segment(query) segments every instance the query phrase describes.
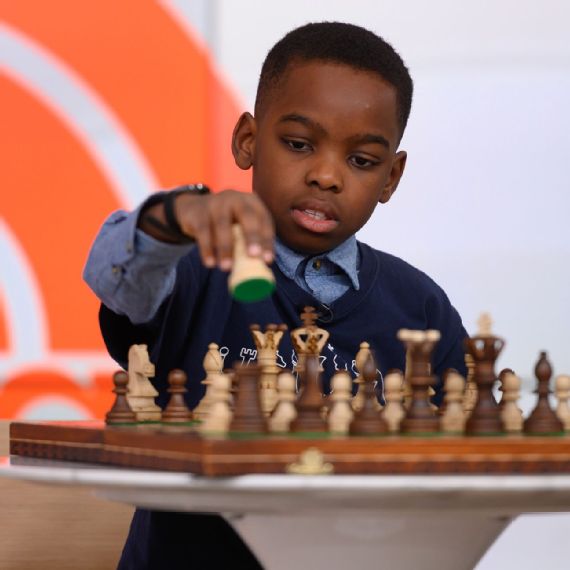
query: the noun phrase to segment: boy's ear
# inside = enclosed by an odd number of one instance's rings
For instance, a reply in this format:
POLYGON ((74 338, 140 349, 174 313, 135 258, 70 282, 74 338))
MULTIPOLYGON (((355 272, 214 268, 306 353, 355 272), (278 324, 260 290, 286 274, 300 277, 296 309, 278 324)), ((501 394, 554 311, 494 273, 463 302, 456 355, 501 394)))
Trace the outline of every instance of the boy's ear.
POLYGON ((380 196, 379 203, 386 203, 391 197, 396 190, 405 168, 407 157, 407 153, 404 151, 399 151, 394 156, 391 169, 390 174, 380 196))
POLYGON ((254 158, 257 126, 255 119, 249 112, 245 112, 239 118, 234 129, 232 137, 232 151, 236 164, 240 169, 247 170, 252 166, 254 158))

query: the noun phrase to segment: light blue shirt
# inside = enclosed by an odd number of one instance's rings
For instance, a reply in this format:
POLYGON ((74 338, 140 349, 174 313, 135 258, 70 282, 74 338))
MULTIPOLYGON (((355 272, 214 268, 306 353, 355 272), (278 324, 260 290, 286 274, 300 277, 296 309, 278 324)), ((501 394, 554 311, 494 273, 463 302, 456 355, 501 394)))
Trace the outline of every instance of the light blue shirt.
MULTIPOLYGON (((195 246, 191 244, 179 245, 162 242, 151 237, 136 227, 140 208, 130 213, 119 211, 115 212, 106 220, 96 238, 89 255, 84 272, 84 279, 103 303, 117 314, 125 314, 134 324, 147 322, 153 317, 162 303, 171 292, 175 283, 177 262, 195 246)), ((330 304, 341 296, 351 287, 359 289, 358 271, 359 257, 356 238, 353 236, 326 254, 307 257, 291 250, 277 239, 275 244, 276 262, 281 271, 323 304, 330 304)))
POLYGON ((355 235, 351 237, 331 251, 318 255, 308 257, 290 249, 277 238, 275 242, 275 249, 276 263, 283 273, 304 290, 310 293, 322 303, 328 305, 342 296, 351 287, 359 291, 358 267, 359 263, 358 247, 355 235))

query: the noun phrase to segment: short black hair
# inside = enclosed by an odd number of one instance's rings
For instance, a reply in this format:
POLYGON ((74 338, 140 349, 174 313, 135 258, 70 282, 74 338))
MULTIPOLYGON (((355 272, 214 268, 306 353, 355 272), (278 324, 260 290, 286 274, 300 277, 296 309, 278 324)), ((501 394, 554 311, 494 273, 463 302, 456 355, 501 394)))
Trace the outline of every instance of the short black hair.
POLYGON ((400 128, 400 137, 404 132, 410 112, 413 92, 413 82, 409 72, 401 57, 388 42, 367 29, 352 24, 337 22, 320 22, 307 24, 288 33, 269 51, 263 64, 259 80, 254 111, 259 114, 268 94, 279 82, 291 63, 317 60, 345 64, 355 69, 374 72, 395 88, 397 97, 397 117, 400 128))

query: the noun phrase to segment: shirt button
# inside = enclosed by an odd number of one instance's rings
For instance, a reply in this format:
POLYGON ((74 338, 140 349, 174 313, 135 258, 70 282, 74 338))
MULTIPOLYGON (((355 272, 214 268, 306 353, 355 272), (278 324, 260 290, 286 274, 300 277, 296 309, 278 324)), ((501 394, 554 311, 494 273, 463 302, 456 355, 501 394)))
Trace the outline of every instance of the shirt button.
POLYGON ((312 266, 315 270, 320 270, 320 269, 322 265, 322 261, 321 259, 317 259, 313 261, 312 266))
POLYGON ((120 272, 120 267, 116 265, 113 265, 112 268, 112 272, 115 276, 116 275, 120 272))

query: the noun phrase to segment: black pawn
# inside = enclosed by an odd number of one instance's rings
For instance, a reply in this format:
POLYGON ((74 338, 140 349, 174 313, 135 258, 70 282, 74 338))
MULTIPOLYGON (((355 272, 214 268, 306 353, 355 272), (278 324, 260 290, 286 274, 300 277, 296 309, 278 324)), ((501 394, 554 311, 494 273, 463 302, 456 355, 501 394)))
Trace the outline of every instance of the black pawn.
POLYGON ((168 378, 169 387, 167 391, 171 395, 168 403, 162 414, 162 421, 168 423, 179 423, 190 422, 192 419, 192 413, 187 406, 185 400, 184 395, 187 391, 185 387, 187 380, 186 374, 181 369, 174 369, 169 373, 168 378))
POLYGON ((127 397, 128 374, 123 371, 118 371, 114 373, 113 378, 114 387, 113 391, 116 395, 115 401, 112 407, 105 417, 105 423, 108 425, 128 423, 136 423, 136 415, 132 410, 128 402, 127 397))

